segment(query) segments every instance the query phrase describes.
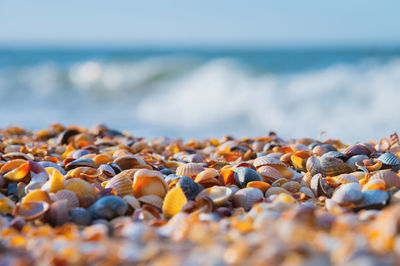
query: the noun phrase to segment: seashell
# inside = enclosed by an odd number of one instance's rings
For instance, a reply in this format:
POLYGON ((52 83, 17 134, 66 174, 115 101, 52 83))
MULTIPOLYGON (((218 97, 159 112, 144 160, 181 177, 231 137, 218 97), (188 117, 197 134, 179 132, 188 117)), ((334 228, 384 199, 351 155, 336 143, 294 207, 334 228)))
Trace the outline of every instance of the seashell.
POLYGON ((268 155, 260 157, 259 157, 254 160, 253 165, 257 168, 261 167, 262 166, 273 166, 271 167, 281 166, 286 167, 286 165, 278 159, 272 157, 268 155))
POLYGON ((362 192, 362 201, 357 204, 354 208, 352 209, 356 211, 364 209, 380 209, 387 205, 389 201, 389 195, 390 194, 385 191, 381 190, 366 190, 362 192))
POLYGON ((140 203, 135 197, 130 195, 127 195, 122 198, 127 202, 128 205, 134 209, 139 209, 140 207, 140 203))
POLYGON ((59 226, 65 224, 69 219, 69 214, 67 200, 60 200, 51 204, 49 210, 46 215, 46 221, 48 221, 51 225, 55 226, 59 226))
POLYGON ((128 155, 124 155, 115 159, 114 162, 116 164, 123 170, 131 169, 134 168, 139 169, 146 168, 151 170, 152 169, 150 165, 147 165, 145 161, 139 157, 137 156, 126 154, 128 155))
POLYGON ((105 188, 112 188, 116 190, 118 196, 123 197, 127 195, 133 195, 134 191, 133 190, 133 182, 130 173, 125 170, 111 178, 106 185, 105 188))
POLYGON ((351 174, 343 174, 336 176, 332 177, 336 182, 342 184, 353 183, 357 183, 359 182, 358 178, 351 174))
POLYGON ((235 181, 234 175, 235 173, 233 169, 229 169, 227 168, 225 169, 221 169, 220 172, 220 176, 222 181, 221 183, 225 184, 223 185, 237 184, 236 179, 235 181))
POLYGON ((187 202, 187 199, 183 190, 178 186, 175 187, 169 191, 165 197, 164 202, 162 208, 164 218, 170 218, 180 212, 183 207, 187 202))
POLYGON ((17 203, 17 204, 13 212, 13 215, 18 217, 24 220, 29 221, 37 219, 44 215, 48 210, 50 205, 47 202, 43 201, 28 201, 30 202, 22 203, 17 203))
POLYGON ((353 176, 356 177, 359 181, 365 178, 366 174, 367 173, 363 172, 357 171, 359 172, 355 172, 349 173, 353 176))
POLYGON ((153 195, 146 195, 139 198, 138 197, 139 202, 141 202, 145 204, 148 204, 155 207, 159 209, 161 209, 163 204, 163 199, 161 197, 153 195))
POLYGON ((319 180, 319 191, 323 194, 330 198, 331 198, 336 188, 341 184, 334 179, 335 178, 327 177, 321 177, 319 180))
POLYGON ((311 176, 310 172, 308 172, 303 176, 302 180, 303 184, 307 185, 309 188, 311 184, 312 174, 311 176))
POLYGON ((68 171, 78 167, 88 167, 96 169, 98 168, 98 166, 92 159, 84 158, 79 158, 81 159, 77 159, 70 162, 65 166, 65 169, 68 171))
POLYGON ((189 163, 200 163, 204 162, 204 158, 201 155, 197 154, 191 154, 189 155, 188 155, 184 157, 184 161, 188 162, 189 163))
POLYGON ((48 179, 48 175, 46 171, 43 168, 43 172, 35 173, 32 170, 31 173, 31 180, 27 186, 25 188, 25 192, 28 193, 31 191, 39 189, 45 184, 48 179))
POLYGON ((374 180, 370 180, 363 186, 362 191, 369 190, 386 190, 386 185, 384 181, 380 179, 376 179, 374 180))
POLYGON ((356 162, 355 165, 357 168, 362 170, 366 172, 371 172, 379 170, 382 166, 382 162, 381 162, 376 159, 367 159, 365 160, 356 162))
POLYGON ((311 190, 312 189, 310 189, 307 187, 302 187, 299 189, 299 193, 300 192, 311 198, 315 198, 315 196, 311 190))
POLYGON ((202 163, 188 163, 178 167, 176 170, 176 175, 179 176, 187 176, 193 179, 201 172, 204 171, 204 168, 202 163))
POLYGON ((399 190, 394 193, 390 195, 390 205, 394 205, 400 203, 400 190, 399 190))
POLYGON ((93 220, 94 219, 104 219, 109 220, 113 218, 118 216, 122 216, 127 212, 128 208, 128 204, 121 198, 117 196, 105 196, 96 201, 88 210, 93 220))
POLYGON ((389 166, 396 166, 400 165, 400 161, 399 160, 393 153, 388 152, 379 156, 377 159, 379 161, 383 164, 389 166))
POLYGON ((84 156, 91 155, 89 151, 85 149, 77 149, 79 150, 75 150, 74 153, 73 151, 71 157, 75 159, 78 159, 84 156))
POLYGON ((51 167, 56 169, 63 175, 65 175, 66 172, 65 171, 61 166, 53 162, 47 161, 42 161, 38 163, 41 167, 46 168, 51 167))
POLYGON ((28 154, 20 152, 12 152, 1 155, 4 158, 8 158, 12 160, 19 159, 23 159, 29 161, 27 160, 33 161, 34 159, 34 157, 30 154, 28 154))
POLYGON ((351 145, 347 147, 347 148, 342 151, 343 154, 350 157, 356 155, 364 155, 368 156, 371 154, 371 150, 369 148, 362 144, 354 144, 356 145, 351 145))
POLYGON ((67 173, 67 175, 73 178, 96 178, 98 177, 103 173, 99 170, 94 168, 88 167, 77 167, 67 173))
POLYGON ((15 209, 16 205, 15 204, 10 198, 4 196, 0 198, 0 214, 6 216, 4 215, 12 214, 14 209, 15 209))
POLYGON ((237 183, 242 187, 246 187, 248 182, 255 181, 263 181, 263 179, 261 175, 256 171, 250 168, 246 167, 238 167, 240 168, 236 168, 234 172, 234 177, 237 183))
POLYGON ((351 157, 346 161, 346 164, 351 167, 353 171, 356 171, 357 169, 356 163, 364 160, 369 159, 369 157, 365 155, 356 155, 351 157))
POLYGON ((336 158, 330 157, 319 157, 321 158, 314 157, 310 157, 307 161, 307 170, 313 175, 318 174, 316 173, 321 173, 322 176, 333 176, 340 175, 340 174, 352 172, 352 169, 346 164, 341 160, 336 158))
POLYGON ((263 181, 252 181, 248 183, 247 183, 246 187, 252 187, 260 189, 263 193, 263 194, 270 188, 270 184, 267 183, 263 181))
POLYGON ((201 185, 193 181, 191 178, 187 177, 182 177, 178 180, 177 185, 178 186, 181 188, 188 200, 194 200, 195 198, 200 192, 203 188, 201 185))
MULTIPOLYGON (((214 205, 213 199, 208 196, 204 195, 198 195, 196 198, 196 202, 195 202, 197 207, 200 212, 208 213, 212 212, 215 208, 215 203, 214 205)), ((189 201, 186 205, 187 205, 191 202, 189 201)))
POLYGON ((98 165, 106 164, 112 162, 114 160, 112 156, 106 153, 102 153, 97 155, 93 158, 93 161, 98 165))
POLYGON ((287 166, 291 166, 292 165, 291 156, 295 153, 286 153, 282 155, 279 159, 281 161, 287 165, 287 166))
POLYGON ((65 189, 63 189, 58 191, 57 190, 56 196, 57 200, 65 200, 67 201, 67 205, 69 209, 79 207, 79 200, 75 193, 73 191, 65 189))
POLYGON ((302 171, 306 171, 306 164, 307 160, 310 156, 308 153, 303 151, 304 152, 298 152, 294 153, 291 157, 291 162, 293 166, 296 170, 302 171))
POLYGON ((295 193, 299 191, 301 187, 300 183, 294 181, 290 181, 285 183, 281 186, 281 187, 292 193, 295 193))
POLYGON ((250 210, 253 205, 258 202, 262 201, 264 195, 263 194, 261 190, 255 188, 249 187, 251 188, 243 188, 238 191, 233 195, 232 200, 233 203, 235 207, 242 207, 246 211, 250 210))
POLYGON ((387 188, 390 188, 394 186, 398 188, 400 188, 400 178, 396 173, 389 169, 385 169, 387 170, 382 170, 374 172, 370 178, 369 180, 375 180, 380 179, 384 181, 386 185, 387 188))
POLYGON ((199 173, 194 180, 197 183, 203 186, 204 187, 209 187, 221 185, 217 177, 219 172, 214 169, 208 169, 210 170, 205 170, 199 173))
POLYGON ((87 225, 91 224, 92 219, 91 218, 89 211, 83 208, 72 208, 69 212, 70 218, 72 222, 78 225, 87 225))
POLYGON ((105 176, 112 177, 116 175, 116 174, 114 170, 111 166, 106 164, 103 164, 99 166, 98 170, 100 170, 102 174, 107 175, 105 176))
POLYGON ((20 202, 25 203, 33 201, 41 201, 46 202, 50 204, 51 202, 50 196, 49 195, 46 191, 40 190, 34 190, 30 192, 22 199, 22 201, 20 202))
POLYGON ((72 179, 66 180, 64 188, 71 191, 75 193, 79 200, 80 200, 86 195, 95 196, 95 191, 92 185, 86 181, 78 178, 74 178, 72 179))
POLYGON ((271 187, 266 191, 265 196, 266 198, 270 197, 272 195, 277 195, 281 193, 285 193, 290 194, 286 189, 279 187, 271 187))
POLYGON ((64 188, 64 178, 62 174, 55 168, 51 167, 46 168, 46 170, 49 176, 49 188, 48 192, 55 193, 60 190, 64 188))
MULTIPOLYGON (((4 178, 11 181, 19 181, 21 180, 29 173, 30 169, 30 164, 27 162, 24 163, 20 165, 16 168, 3 175, 4 178)), ((5 167, 7 165, 6 163, 5 167)))
POLYGON ((321 157, 332 157, 340 159, 343 161, 346 161, 349 157, 340 152, 336 151, 330 151, 328 152, 323 154, 321 157))
POLYGON ((164 198, 168 190, 168 186, 164 179, 162 174, 159 172, 145 169, 141 169, 134 173, 133 188, 133 193, 136 198, 146 195, 155 195, 164 198))
POLYGON ((363 199, 363 194, 361 191, 361 185, 354 183, 348 183, 350 184, 345 184, 341 186, 338 190, 336 190, 331 199, 340 205, 347 205, 359 202, 363 199))
POLYGON ((71 137, 81 133, 78 130, 74 129, 66 129, 58 135, 57 139, 57 143, 60 145, 68 144, 70 140, 71 137))
POLYGON ((3 165, 0 169, 0 174, 3 174, 10 171, 15 169, 22 165, 22 164, 27 163, 27 161, 23 159, 17 159, 9 161, 3 165))
POLYGON ((281 178, 277 180, 271 184, 273 186, 280 187, 284 184, 288 182, 289 181, 285 178, 281 178))
POLYGON ((320 180, 322 176, 321 174, 317 174, 313 176, 312 176, 310 184, 310 188, 315 196, 317 196, 317 197, 322 194, 322 191, 320 187, 320 180))
POLYGON ((215 186, 203 190, 199 193, 197 197, 207 196, 207 197, 211 198, 212 201, 215 206, 219 206, 229 200, 232 195, 232 190, 226 187, 222 186, 215 186))

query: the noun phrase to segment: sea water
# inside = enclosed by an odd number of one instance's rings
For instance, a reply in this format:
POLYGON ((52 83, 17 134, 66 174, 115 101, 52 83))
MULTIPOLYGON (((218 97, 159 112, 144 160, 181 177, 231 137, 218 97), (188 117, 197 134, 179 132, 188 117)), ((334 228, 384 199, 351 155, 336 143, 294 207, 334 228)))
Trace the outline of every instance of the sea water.
POLYGON ((157 137, 162 136, 189 138, 218 137, 227 134, 237 137, 246 136, 262 136, 274 131, 285 138, 306 137, 316 138, 322 130, 327 133, 322 138, 339 138, 348 143, 379 139, 400 129, 400 48, 352 48, 330 49, 314 48, 294 49, 177 49, 88 49, 20 49, 6 48, 0 49, 0 129, 15 124, 35 130, 43 128, 53 122, 59 122, 65 125, 81 125, 90 127, 101 122, 115 129, 128 131, 135 136, 157 137))

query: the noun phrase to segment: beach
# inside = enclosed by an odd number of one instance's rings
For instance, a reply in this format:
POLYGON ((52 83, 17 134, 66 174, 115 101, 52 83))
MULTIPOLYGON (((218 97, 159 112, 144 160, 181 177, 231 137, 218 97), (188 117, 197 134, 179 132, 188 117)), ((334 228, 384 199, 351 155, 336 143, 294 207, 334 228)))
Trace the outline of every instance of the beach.
POLYGON ((38 131, 15 126, 1 130, 0 167, 0 264, 5 265, 109 265, 327 265, 395 265, 400 252, 399 244, 400 182, 399 139, 396 133, 376 139, 348 145, 339 139, 326 137, 286 139, 273 132, 255 137, 234 138, 228 135, 218 138, 186 139, 137 137, 130 133, 99 125, 90 128, 53 124, 38 131))

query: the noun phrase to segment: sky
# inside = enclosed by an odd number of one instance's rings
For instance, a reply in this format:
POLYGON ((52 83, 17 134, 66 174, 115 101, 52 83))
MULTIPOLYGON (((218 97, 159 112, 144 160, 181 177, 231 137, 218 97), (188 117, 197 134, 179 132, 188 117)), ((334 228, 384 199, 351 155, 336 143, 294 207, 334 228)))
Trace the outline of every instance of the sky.
POLYGON ((110 45, 121 46, 140 45, 226 45, 230 46, 253 45, 267 46, 286 45, 290 46, 303 45, 400 45, 400 0, 367 1, 363 0, 340 0, 330 1, 312 0, 292 1, 284 0, 224 1, 212 0, 192 1, 182 0, 172 1, 162 0, 158 1, 152 0, 141 1, 127 0, 112 1, 108 0, 73 0, 65 1, 43 0, 28 1, 16 0, 0 0, 0 44, 25 45, 110 45))

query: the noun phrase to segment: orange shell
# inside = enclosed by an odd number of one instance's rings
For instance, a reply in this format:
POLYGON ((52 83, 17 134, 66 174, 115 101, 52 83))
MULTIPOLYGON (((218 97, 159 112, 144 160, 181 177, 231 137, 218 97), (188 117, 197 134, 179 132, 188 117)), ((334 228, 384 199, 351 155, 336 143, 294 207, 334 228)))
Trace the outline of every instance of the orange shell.
POLYGON ((118 174, 109 180, 105 187, 106 188, 114 188, 117 192, 118 196, 123 197, 127 195, 133 195, 133 183, 129 175, 127 175, 126 171, 122 171, 122 172, 118 174))
POLYGON ((165 218, 169 218, 175 215, 180 212, 183 207, 187 202, 187 198, 182 190, 179 186, 175 187, 169 191, 165 197, 162 209, 163 210, 163 214, 165 218))
POLYGON ((237 184, 237 183, 234 177, 234 171, 233 169, 225 168, 220 170, 220 176, 222 180, 222 183, 225 185, 233 184, 237 184))
POLYGON ((252 187, 260 189, 263 193, 263 195, 270 186, 271 185, 267 183, 262 181, 252 181, 246 184, 248 185, 245 187, 252 187))
POLYGON ((51 202, 50 196, 49 195, 46 191, 40 190, 34 190, 30 192, 22 199, 22 201, 20 202, 25 203, 33 201, 37 201, 46 202, 50 204, 51 202))
POLYGON ((141 169, 134 173, 133 188, 134 197, 139 198, 146 195, 155 195, 164 198, 168 190, 168 186, 164 179, 162 174, 159 172, 145 169, 141 169))

